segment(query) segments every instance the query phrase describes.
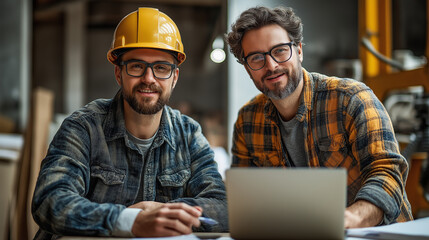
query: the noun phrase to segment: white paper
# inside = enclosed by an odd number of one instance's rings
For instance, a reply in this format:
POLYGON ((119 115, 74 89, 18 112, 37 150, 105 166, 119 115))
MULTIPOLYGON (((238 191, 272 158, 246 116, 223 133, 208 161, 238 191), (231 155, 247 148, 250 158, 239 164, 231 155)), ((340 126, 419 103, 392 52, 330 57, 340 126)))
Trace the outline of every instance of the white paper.
POLYGON ((373 227, 367 228, 349 229, 346 231, 347 237, 359 237, 371 239, 387 239, 391 240, 414 239, 412 240, 429 239, 429 217, 426 218, 418 219, 417 220, 383 226, 373 227))

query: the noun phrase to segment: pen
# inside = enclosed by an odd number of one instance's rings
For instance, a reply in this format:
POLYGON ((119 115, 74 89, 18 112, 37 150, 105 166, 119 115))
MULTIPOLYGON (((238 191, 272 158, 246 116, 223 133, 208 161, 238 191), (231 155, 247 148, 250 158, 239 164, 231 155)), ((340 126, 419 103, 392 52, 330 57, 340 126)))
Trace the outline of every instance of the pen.
POLYGON ((211 225, 215 225, 219 223, 215 220, 211 218, 205 217, 199 217, 199 220, 204 223, 207 224, 211 225))

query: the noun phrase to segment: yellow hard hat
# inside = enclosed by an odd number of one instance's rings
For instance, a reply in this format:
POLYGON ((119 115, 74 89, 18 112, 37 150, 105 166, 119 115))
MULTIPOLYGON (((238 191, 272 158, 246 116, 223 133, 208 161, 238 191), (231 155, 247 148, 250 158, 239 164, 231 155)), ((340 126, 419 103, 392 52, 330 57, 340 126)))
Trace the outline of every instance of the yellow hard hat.
POLYGON ((122 51, 128 48, 150 48, 171 51, 175 53, 178 61, 179 66, 184 61, 186 57, 181 39, 180 33, 175 23, 165 14, 154 8, 139 8, 138 10, 129 14, 122 19, 115 30, 111 47, 107 54, 108 60, 113 64, 115 64, 118 57, 122 51))

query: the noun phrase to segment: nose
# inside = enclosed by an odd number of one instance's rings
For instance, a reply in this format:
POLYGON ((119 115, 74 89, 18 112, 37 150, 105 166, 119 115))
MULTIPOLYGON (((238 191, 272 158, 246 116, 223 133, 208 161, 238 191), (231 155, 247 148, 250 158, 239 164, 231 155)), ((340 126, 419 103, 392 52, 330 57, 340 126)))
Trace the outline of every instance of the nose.
POLYGON ((279 64, 275 61, 271 55, 267 54, 266 57, 265 62, 266 60, 265 65, 265 67, 269 70, 273 70, 277 68, 279 64))
POLYGON ((153 73, 153 70, 149 67, 147 67, 145 72, 143 76, 141 76, 141 81, 144 82, 149 83, 156 82, 156 79, 153 73))

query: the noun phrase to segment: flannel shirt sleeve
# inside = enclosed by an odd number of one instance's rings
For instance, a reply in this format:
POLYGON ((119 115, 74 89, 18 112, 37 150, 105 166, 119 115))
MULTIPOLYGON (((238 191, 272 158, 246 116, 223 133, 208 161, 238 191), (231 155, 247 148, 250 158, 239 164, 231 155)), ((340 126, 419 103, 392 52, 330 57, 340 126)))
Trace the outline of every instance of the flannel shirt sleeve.
POLYGON ((400 209, 410 205, 403 202, 406 201, 405 184, 408 172, 408 164, 405 158, 400 154, 398 144, 396 140, 394 130, 387 112, 384 107, 370 89, 360 91, 352 96, 349 101, 347 109, 346 124, 354 158, 358 159, 362 178, 362 185, 356 196, 355 201, 361 199, 366 200, 381 208, 384 212, 384 224, 389 224, 395 221, 400 214, 405 209, 400 209))
POLYGON ((240 111, 239 115, 234 125, 233 137, 232 144, 232 167, 249 167, 251 164, 251 157, 248 148, 247 148, 244 134, 243 129, 243 115, 241 111, 240 111))

